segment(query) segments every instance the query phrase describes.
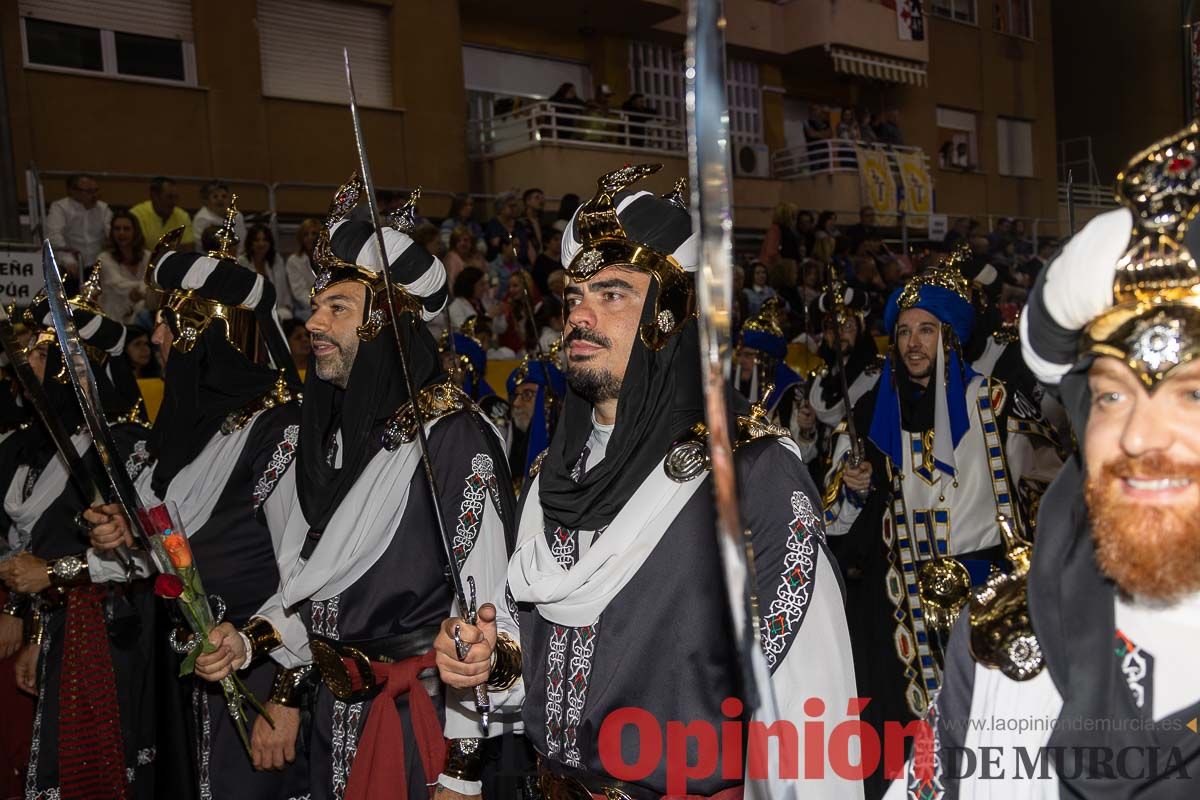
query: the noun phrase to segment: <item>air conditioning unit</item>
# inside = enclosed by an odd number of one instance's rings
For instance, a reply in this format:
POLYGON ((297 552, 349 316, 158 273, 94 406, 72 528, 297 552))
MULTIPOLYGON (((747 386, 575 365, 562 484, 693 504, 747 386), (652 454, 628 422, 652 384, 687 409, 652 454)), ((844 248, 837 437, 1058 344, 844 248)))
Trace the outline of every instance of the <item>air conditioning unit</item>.
POLYGON ((734 175, 746 177, 761 177, 765 178, 770 176, 770 160, 768 147, 761 143, 740 143, 735 145, 733 156, 734 175))

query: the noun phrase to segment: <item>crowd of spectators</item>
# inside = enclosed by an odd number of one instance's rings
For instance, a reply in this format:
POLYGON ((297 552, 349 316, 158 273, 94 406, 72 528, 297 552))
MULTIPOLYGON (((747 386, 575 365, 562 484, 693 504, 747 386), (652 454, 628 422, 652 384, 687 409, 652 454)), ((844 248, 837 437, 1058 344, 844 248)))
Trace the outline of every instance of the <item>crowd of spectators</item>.
MULTIPOLYGON (((562 233, 581 198, 565 194, 552 212, 540 187, 502 193, 489 203, 463 194, 453 198, 442 220, 421 219, 412 233, 414 241, 440 259, 446 268, 450 295, 447 312, 429 326, 439 336, 450 326, 457 331, 470 317, 491 358, 516 358, 540 348, 547 351, 561 331, 565 275, 561 258, 562 233)), ((863 206, 856 221, 843 225, 835 211, 812 212, 784 202, 777 206, 757 257, 743 259, 735 271, 735 327, 758 311, 767 299, 778 295, 786 309, 789 340, 817 347, 812 304, 832 274, 868 294, 877 306, 923 263, 925 245, 916 249, 916 255, 899 252, 897 231, 879 225, 875 209, 863 206)), ((179 206, 179 187, 167 177, 152 180, 147 200, 128 209, 111 209, 99 199, 99 186, 91 176, 77 174, 67 180, 68 196, 52 204, 47 233, 66 267, 80 276, 79 264, 98 263, 104 288, 101 302, 106 313, 141 332, 128 340, 140 374, 152 374, 157 367, 152 356, 142 359, 142 335, 153 328, 154 298, 147 296, 144 279, 150 249, 161 234, 178 225, 185 228, 182 247, 215 248, 215 231, 224 221, 231 191, 222 181, 210 181, 200 189, 201 206, 193 216, 179 206)), ((274 285, 279 317, 286 324, 297 363, 306 363, 308 342, 302 325, 309 315, 309 294, 313 281, 313 250, 322 224, 315 218, 303 219, 286 245, 279 244, 271 227, 257 222, 247 226, 239 211, 239 262, 274 285)), ((1057 245, 1043 238, 1034 249, 1024 220, 1000 219, 989 232, 978 220, 958 218, 936 249, 946 251, 965 241, 997 271, 1001 303, 1018 304, 1057 245)), ((404 202, 407 194, 380 191, 379 206, 390 211, 404 202)), ((850 120, 852 108, 842 112, 850 120)))
MULTIPOLYGON (((784 202, 777 206, 756 258, 744 258, 735 270, 735 328, 755 314, 768 297, 779 296, 787 313, 786 332, 790 341, 806 344, 815 352, 820 334, 811 321, 818 317, 812 304, 832 275, 868 295, 874 308, 880 312, 887 297, 925 264, 965 242, 997 273, 989 282, 1002 314, 1011 319, 1024 301, 1025 294, 1056 249, 1057 241, 1044 238, 1033 244, 1024 220, 1001 218, 989 233, 977 219, 958 217, 942 242, 918 242, 909 254, 900 252, 898 230, 879 225, 874 207, 861 207, 857 223, 841 228, 836 212, 824 211, 814 217, 814 213, 784 202)), ((883 314, 877 312, 870 317, 877 325, 883 314)))

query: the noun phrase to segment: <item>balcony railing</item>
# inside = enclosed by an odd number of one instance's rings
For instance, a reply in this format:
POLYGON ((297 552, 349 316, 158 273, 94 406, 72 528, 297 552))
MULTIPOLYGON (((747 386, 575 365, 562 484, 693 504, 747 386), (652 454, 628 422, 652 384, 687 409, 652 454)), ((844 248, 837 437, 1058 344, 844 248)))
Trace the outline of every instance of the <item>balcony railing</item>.
POLYGON ((683 126, 677 123, 624 111, 613 111, 601 116, 582 107, 538 102, 508 113, 470 120, 468 124, 469 147, 472 157, 488 157, 546 144, 653 153, 667 153, 683 156, 686 151, 686 132, 683 126))
MULTIPOLYGON (((1073 203, 1078 206, 1108 208, 1116 207, 1118 203, 1115 198, 1113 186, 1109 185, 1082 183, 1075 183, 1072 187, 1073 203)), ((1067 182, 1061 180, 1058 185, 1058 201, 1061 206, 1066 206, 1068 202, 1067 182)))
MULTIPOLYGON (((813 140, 814 141, 776 151, 772 154, 772 173, 774 177, 783 180, 838 173, 858 173, 858 165, 856 145, 868 145, 868 143, 842 139, 813 140)), ((928 155, 919 147, 909 146, 882 146, 891 151, 906 153, 920 153, 926 172, 930 166, 928 155)))

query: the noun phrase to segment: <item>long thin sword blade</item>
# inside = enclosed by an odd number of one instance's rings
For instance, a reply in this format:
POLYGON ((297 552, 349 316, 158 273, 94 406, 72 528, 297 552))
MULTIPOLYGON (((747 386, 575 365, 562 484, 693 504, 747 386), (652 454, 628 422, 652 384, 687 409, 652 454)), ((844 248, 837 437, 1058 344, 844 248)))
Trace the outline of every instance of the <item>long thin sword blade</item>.
MULTIPOLYGON (((697 290, 701 355, 717 517, 717 539, 734 628, 735 644, 741 660, 747 705, 758 720, 770 724, 779 717, 766 659, 759 643, 748 535, 740 523, 731 437, 727 422, 725 364, 729 362, 733 295, 731 185, 729 122, 725 77, 724 17, 721 0, 689 0, 686 67, 689 168, 693 225, 700 235, 700 259, 697 290)), ((789 785, 776 790, 766 781, 747 781, 747 797, 791 797, 795 794, 789 785)))
MULTIPOLYGON (((461 614, 473 624, 476 620, 473 585, 469 603, 453 548, 453 544, 443 518, 439 492, 432 464, 416 387, 410 367, 409 351, 396 310, 392 279, 389 272, 382 217, 377 204, 373 179, 369 164, 353 80, 348 49, 344 48, 343 53, 353 127, 361 174, 371 216, 384 283, 393 334, 400 357, 402 370, 412 407, 421 459, 431 494, 432 506, 447 559, 448 570, 461 614)), ((481 684, 474 692, 476 709, 480 713, 482 727, 487 730, 490 711, 490 702, 486 687, 481 684)))

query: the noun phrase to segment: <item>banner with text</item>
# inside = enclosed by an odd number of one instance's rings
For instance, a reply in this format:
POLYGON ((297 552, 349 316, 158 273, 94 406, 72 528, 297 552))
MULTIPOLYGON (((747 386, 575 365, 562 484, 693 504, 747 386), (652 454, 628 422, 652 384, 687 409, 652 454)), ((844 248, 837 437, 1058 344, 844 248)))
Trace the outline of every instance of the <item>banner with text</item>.
POLYGON ((45 286, 41 266, 41 251, 30 244, 30 249, 26 251, 11 249, 0 249, 0 301, 6 305, 14 302, 19 306, 25 306, 29 304, 36 293, 45 286))

